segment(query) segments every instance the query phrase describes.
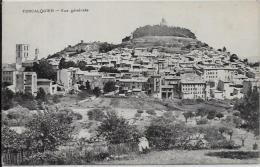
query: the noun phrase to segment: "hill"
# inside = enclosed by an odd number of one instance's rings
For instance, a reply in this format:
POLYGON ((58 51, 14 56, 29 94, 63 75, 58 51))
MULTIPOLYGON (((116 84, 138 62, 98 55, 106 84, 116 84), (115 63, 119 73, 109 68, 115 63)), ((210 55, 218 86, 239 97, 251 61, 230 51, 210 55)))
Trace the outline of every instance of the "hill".
POLYGON ((173 36, 178 37, 191 38, 196 39, 196 38, 195 34, 188 29, 180 27, 173 27, 165 25, 156 25, 150 26, 152 25, 147 25, 136 29, 133 33, 133 38, 137 38, 147 36, 173 36))

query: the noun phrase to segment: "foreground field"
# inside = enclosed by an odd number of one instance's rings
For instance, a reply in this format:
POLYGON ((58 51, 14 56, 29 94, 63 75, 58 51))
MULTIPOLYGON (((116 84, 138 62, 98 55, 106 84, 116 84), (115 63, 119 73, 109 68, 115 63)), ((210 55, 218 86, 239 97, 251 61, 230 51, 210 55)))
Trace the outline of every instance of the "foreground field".
POLYGON ((217 152, 226 151, 230 152, 230 150, 189 150, 191 151, 185 150, 169 150, 165 151, 154 151, 147 154, 135 155, 133 155, 126 159, 120 160, 103 161, 103 162, 97 164, 119 164, 123 165, 130 164, 145 164, 149 165, 156 164, 195 164, 193 165, 200 164, 251 164, 255 164, 260 162, 260 158, 242 159, 221 158, 219 157, 205 155, 208 153, 212 153, 217 152))

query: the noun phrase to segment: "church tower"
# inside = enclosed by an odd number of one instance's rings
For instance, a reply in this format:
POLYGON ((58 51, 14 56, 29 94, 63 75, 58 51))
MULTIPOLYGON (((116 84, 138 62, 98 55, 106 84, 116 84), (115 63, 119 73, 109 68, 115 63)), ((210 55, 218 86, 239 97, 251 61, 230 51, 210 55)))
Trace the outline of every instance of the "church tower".
POLYGON ((29 56, 29 45, 27 44, 16 44, 16 67, 19 68, 21 67, 23 62, 27 60, 29 56))

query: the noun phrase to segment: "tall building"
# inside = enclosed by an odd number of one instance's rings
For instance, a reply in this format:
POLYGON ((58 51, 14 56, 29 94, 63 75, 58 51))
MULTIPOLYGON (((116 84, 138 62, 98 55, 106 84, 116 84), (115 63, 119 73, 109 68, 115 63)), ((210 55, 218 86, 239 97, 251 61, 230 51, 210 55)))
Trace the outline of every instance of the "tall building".
POLYGON ((16 92, 30 93, 34 95, 35 97, 37 93, 37 76, 36 72, 19 72, 16 76, 16 92))
POLYGON ((16 68, 20 68, 21 67, 23 62, 27 60, 29 56, 29 45, 27 44, 16 44, 16 68))

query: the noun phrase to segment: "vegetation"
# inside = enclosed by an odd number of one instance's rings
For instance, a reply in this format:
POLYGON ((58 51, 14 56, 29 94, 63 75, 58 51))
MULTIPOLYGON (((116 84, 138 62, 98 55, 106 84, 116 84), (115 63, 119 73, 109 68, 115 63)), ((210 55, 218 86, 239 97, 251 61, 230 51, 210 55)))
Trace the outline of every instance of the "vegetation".
POLYGON ((149 110, 147 110, 146 113, 150 115, 156 115, 156 114, 155 110, 151 109, 149 110))
POLYGON ((52 112, 41 113, 35 114, 29 121, 26 125, 27 130, 24 133, 26 142, 27 149, 42 152, 49 150, 51 151, 56 150, 58 146, 60 146, 64 144, 71 139, 72 126, 71 125, 71 117, 68 112, 60 111, 56 112, 54 111, 50 111, 52 112))
POLYGON ((116 90, 116 86, 114 85, 117 84, 113 81, 109 81, 107 82, 106 82, 103 88, 104 93, 106 93, 111 92, 116 90))
POLYGON ((185 118, 186 123, 188 122, 186 121, 190 118, 191 118, 195 116, 193 112, 191 111, 187 111, 189 112, 184 112, 183 115, 185 118))
POLYGON ((180 37, 191 38, 196 39, 196 38, 195 34, 190 31, 189 29, 178 27, 173 27, 165 26, 155 25, 153 26, 147 25, 136 29, 133 33, 133 38, 136 38, 146 36, 173 36, 180 37))
POLYGON ((45 92, 43 88, 39 88, 39 89, 37 93, 36 99, 43 102, 47 101, 47 97, 45 92))
POLYGON ((101 94, 101 89, 99 87, 95 87, 93 90, 93 94, 97 97, 99 97, 101 94))
POLYGON ((105 138, 109 143, 114 144, 124 143, 138 141, 139 135, 139 133, 135 127, 128 124, 128 122, 122 117, 120 117, 113 111, 109 112, 107 112, 107 113, 104 120, 100 123, 102 124, 97 128, 98 136, 101 136, 105 138))
POLYGON ((91 120, 102 121, 104 119, 105 115, 105 114, 102 110, 98 109, 92 109, 94 110, 89 110, 87 114, 90 121, 91 120))
POLYGON ((7 110, 13 106, 13 102, 14 94, 10 89, 2 87, 1 100, 1 109, 3 110, 7 110))
POLYGON ((36 72, 37 76, 37 78, 42 78, 49 79, 55 81, 56 81, 57 77, 57 73, 56 72, 53 68, 52 66, 47 59, 43 59, 39 60, 40 61, 34 63, 32 68, 30 67, 28 67, 24 70, 27 71, 31 71, 36 72))
POLYGON ((112 73, 120 73, 116 68, 112 67, 110 67, 102 66, 99 71, 99 72, 112 73))
POLYGON ((241 118, 245 120, 245 124, 242 126, 249 130, 253 131, 255 135, 259 135, 259 113, 259 93, 256 87, 252 89, 249 89, 249 90, 246 94, 243 99, 239 100, 238 101, 234 106, 235 109, 240 111, 240 114, 241 118))
POLYGON ((118 45, 110 44, 106 42, 102 43, 101 43, 99 47, 99 52, 101 53, 105 53, 109 51, 113 50, 113 49, 118 47, 118 45))

